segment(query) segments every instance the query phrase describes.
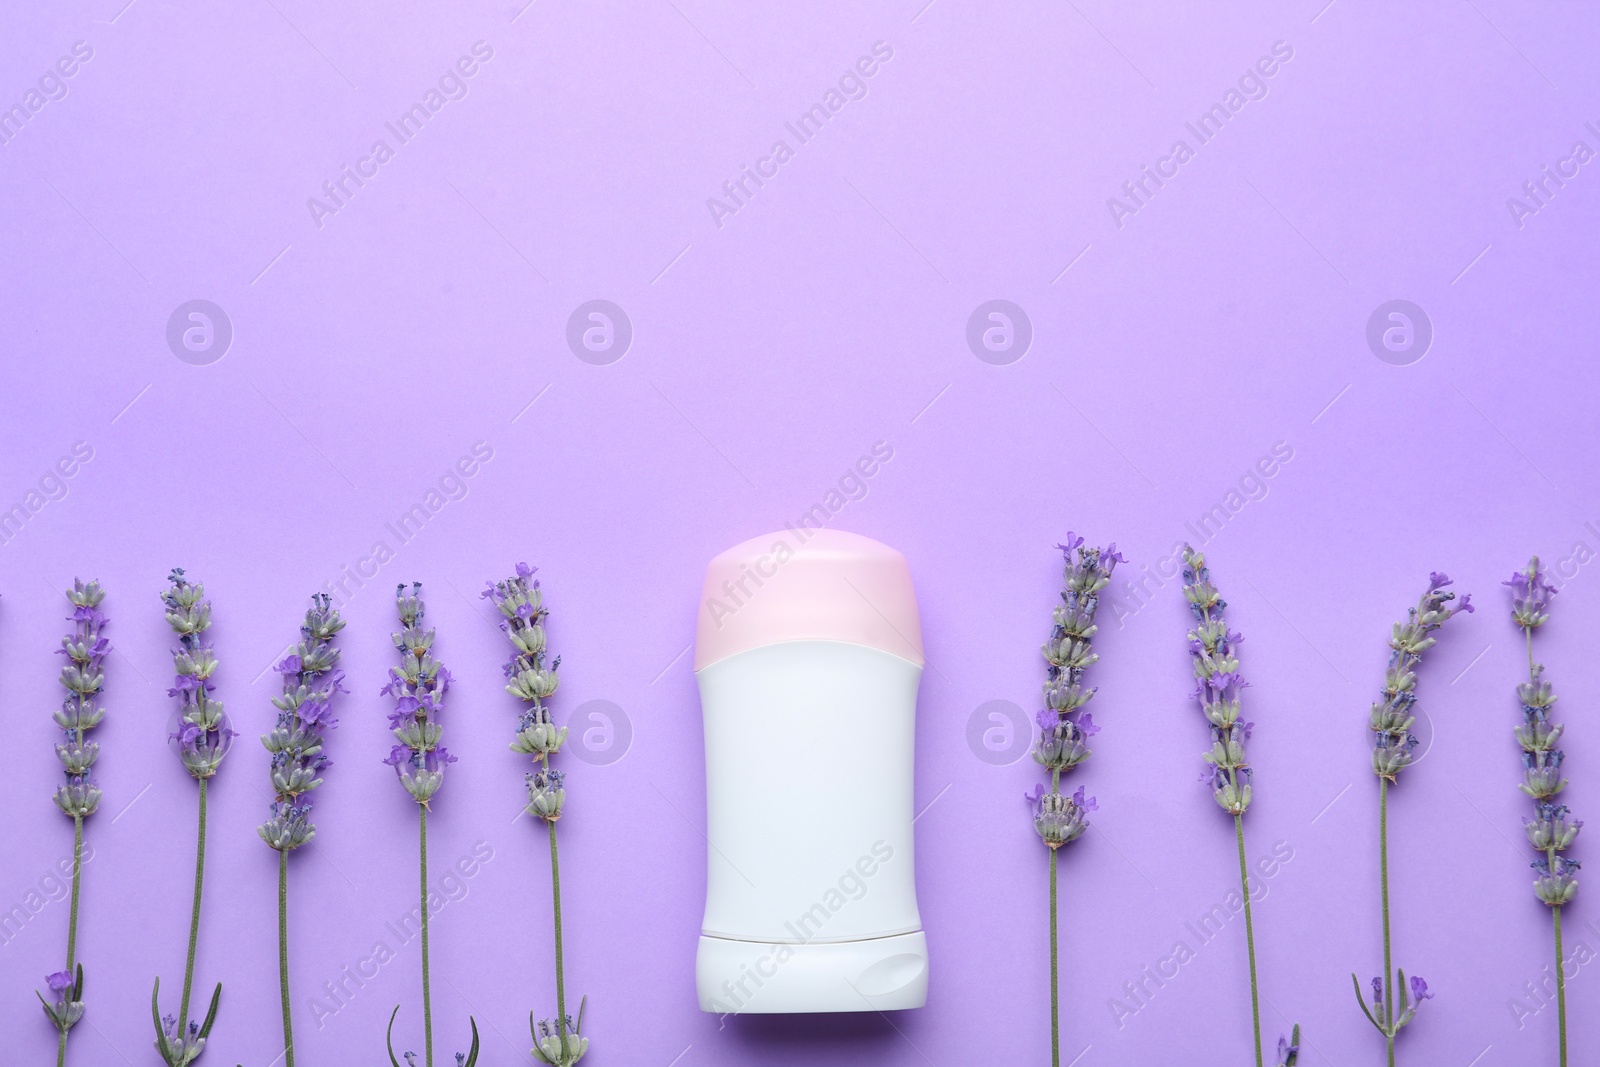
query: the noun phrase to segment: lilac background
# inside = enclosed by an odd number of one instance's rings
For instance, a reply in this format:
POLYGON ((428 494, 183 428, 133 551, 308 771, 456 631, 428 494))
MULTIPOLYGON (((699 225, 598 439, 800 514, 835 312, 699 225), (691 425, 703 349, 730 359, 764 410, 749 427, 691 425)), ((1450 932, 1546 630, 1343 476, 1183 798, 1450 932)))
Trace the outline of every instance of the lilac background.
MULTIPOLYGON (((80 39, 94 55, 0 152, 0 301, 5 349, 0 507, 18 503, 78 440, 94 457, 0 549, 6 762, 0 908, 18 907, 70 850, 70 827, 51 806, 55 647, 73 575, 103 579, 116 638, 80 934, 90 1013, 72 1041, 76 1064, 153 1063, 146 996, 157 972, 175 998, 187 922, 194 788, 165 747, 169 639, 155 597, 170 566, 185 565, 215 596, 221 691, 245 736, 217 779, 198 986, 227 985, 207 1064, 267 1065, 278 1054, 272 854, 253 835, 264 812, 269 673, 311 593, 386 542, 395 557, 346 602, 345 662, 358 692, 344 703, 314 848, 293 857, 295 1006, 302 1063, 380 1062, 383 1022, 399 1002, 404 1048, 421 1037, 414 942, 318 1029, 309 1002, 412 905, 414 811, 381 760, 392 582, 424 580, 442 657, 459 679, 445 738, 458 755, 431 826, 438 870, 487 841, 494 855, 435 922, 439 1053, 463 1046, 469 1011, 484 1029, 484 1064, 527 1063, 526 1011, 552 1011, 546 853, 519 809, 523 761, 505 749, 516 708, 498 687, 505 645, 474 593, 522 557, 543 568, 566 711, 602 698, 625 709, 634 741, 617 763, 572 770, 564 831, 571 990, 588 992, 593 1065, 1042 1062, 1048 1053, 1043 855, 1019 800, 1033 766, 984 763, 965 740, 973 710, 996 699, 1033 709, 1064 531, 1118 541, 1141 579, 1277 444, 1294 455, 1205 545, 1246 645, 1258 780, 1251 853, 1292 848, 1257 915, 1268 1034, 1305 1023, 1308 1065, 1374 1063, 1382 1045, 1350 1001, 1348 973, 1378 971, 1374 787, 1364 726, 1389 628, 1439 567, 1486 609, 1452 624, 1422 672, 1431 746, 1392 804, 1398 961, 1438 990, 1402 1043, 1409 1063, 1497 1065, 1553 1059, 1554 1010, 1520 1021, 1513 1004, 1550 957, 1547 912, 1532 899, 1511 730, 1520 651, 1497 582, 1536 550, 1554 562, 1600 546, 1600 481, 1593 469, 1596 169, 1590 164, 1520 229, 1505 203, 1600 120, 1592 6, 1477 0, 1391 4, 838 3, 743 6, 702 0, 366 5, 250 0, 223 6, 113 1, 9 6, 0 15, 0 105, 9 106, 80 39), (695 1010, 691 973, 704 884, 702 741, 688 650, 702 566, 718 550, 799 517, 880 439, 895 456, 831 522, 904 550, 919 586, 928 654, 918 742, 918 874, 934 969, 927 1009, 885 1016, 718 1021, 695 1010), (879 40, 894 52, 856 99, 720 229, 705 204, 879 40), (316 227, 305 204, 480 39, 494 57, 343 209, 316 227), (1279 40, 1294 54, 1230 124, 1120 229, 1106 205, 1279 40), (992 367, 967 349, 967 316, 997 296, 1025 308, 1035 337, 1020 362, 992 367), (635 338, 620 362, 590 366, 567 349, 567 317, 594 297, 625 307, 635 338), (167 317, 193 297, 220 304, 236 334, 220 362, 192 367, 167 348, 167 317), (1367 316, 1396 297, 1424 307, 1436 336, 1419 363, 1388 365, 1365 342, 1367 316), (494 456, 407 544, 385 527, 426 495, 477 440, 494 456)), ((1230 826, 1195 781, 1205 730, 1190 701, 1177 583, 1153 576, 1142 599, 1121 583, 1101 641, 1096 754, 1082 773, 1103 811, 1063 864, 1064 1063, 1244 1063, 1249 1011, 1240 923, 1203 947, 1185 927, 1223 899, 1234 877, 1230 826), (1120 1026, 1110 1001, 1182 938, 1197 956, 1120 1026)), ((1600 740, 1591 718, 1600 586, 1575 556, 1541 653, 1564 700, 1574 807, 1595 816, 1600 740)), ((30 992, 61 960, 67 907, 51 902, 0 944, 0 1027, 17 1062, 44 1063, 54 1042, 30 992)), ((1594 979, 1584 966, 1570 985, 1573 1055, 1595 1052, 1594 979)), ((1593 887, 1569 911, 1570 942, 1600 948, 1593 887)))

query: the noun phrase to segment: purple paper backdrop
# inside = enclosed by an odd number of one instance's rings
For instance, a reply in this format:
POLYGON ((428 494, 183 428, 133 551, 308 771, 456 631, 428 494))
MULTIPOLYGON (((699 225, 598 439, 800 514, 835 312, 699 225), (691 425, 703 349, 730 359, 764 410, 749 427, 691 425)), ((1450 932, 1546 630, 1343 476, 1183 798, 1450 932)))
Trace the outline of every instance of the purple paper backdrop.
MULTIPOLYGON (((479 847, 493 857, 446 886, 433 957, 440 1055, 464 1046, 469 1012, 484 1030, 484 1064, 529 1063, 525 1013, 553 1011, 546 851, 520 809, 524 761, 505 748, 517 709, 499 687, 505 644, 476 590, 521 558, 540 565, 562 668, 561 710, 609 700, 630 726, 594 766, 572 758, 564 832, 570 990, 588 993, 593 1065, 1040 1063, 1048 1057, 1045 860, 1019 797, 1038 776, 967 741, 999 700, 1033 711, 1064 532, 1117 541, 1128 555, 1099 641, 1096 754, 1079 776, 1101 800, 1095 830, 1063 857, 1064 1063, 1245 1063, 1250 1030, 1241 923, 1206 942, 1192 930, 1235 879, 1230 827, 1196 780, 1205 733, 1190 690, 1172 545, 1199 537, 1244 633, 1258 791, 1248 820, 1252 854, 1284 853, 1257 915, 1268 1040, 1301 1019, 1308 1065, 1377 1063, 1382 1044, 1351 1002, 1348 973, 1377 974, 1376 795, 1365 726, 1389 630, 1439 567, 1483 606, 1451 624, 1422 672, 1428 754, 1397 788, 1392 808, 1397 961, 1438 991, 1401 1043, 1409 1064, 1552 1063, 1555 1018, 1524 986, 1548 978, 1549 915, 1531 896, 1513 740, 1521 652, 1498 581, 1538 550, 1566 583, 1540 651, 1563 698, 1574 808, 1600 814, 1592 642, 1600 635, 1594 366, 1600 13, 1567 3, 979 4, 958 0, 747 7, 704 0, 362 5, 253 0, 223 6, 106 2, 7 6, 0 22, 1 197, 5 357, 0 508, 14 509, 0 549, 7 772, 0 780, 0 1025, 16 1062, 46 1063, 54 1038, 30 991, 61 962, 67 911, 51 872, 71 849, 70 824, 52 808, 56 644, 73 575, 103 579, 114 638, 80 939, 90 1009, 72 1041, 75 1064, 153 1063, 147 992, 180 981, 192 866, 194 787, 167 749, 169 640, 156 597, 169 567, 184 565, 215 597, 220 690, 244 735, 216 782, 198 987, 227 986, 207 1063, 265 1067, 279 1054, 272 853, 261 844, 271 673, 311 593, 341 580, 350 678, 312 847, 293 856, 293 970, 301 1063, 381 1062, 384 1020, 399 1002, 402 1047, 419 1047, 418 950, 386 925, 413 906, 415 810, 383 764, 393 582, 425 581, 440 654, 458 678, 445 739, 458 755, 432 820, 438 873, 479 847), (828 521, 901 548, 918 582, 928 654, 919 721, 917 873, 933 968, 928 1008, 896 1015, 719 1021, 696 1010, 691 969, 704 889, 702 737, 688 650, 703 564, 721 548, 801 517, 878 441, 894 454, 828 521), (79 441, 93 456, 65 480, 47 477, 79 441), (1194 954, 1160 985, 1150 979, 1181 940, 1194 954), (450 474, 476 443, 493 455, 467 479, 450 474), (573 315, 598 298, 624 309, 605 322, 573 315), (1009 300, 1010 342, 984 308, 1009 300), (1409 346, 1388 301, 1411 300, 1409 346)), ((1594 977, 1581 965, 1570 986, 1574 1056, 1595 1054, 1594 977)), ((1593 887, 1569 911, 1570 947, 1600 947, 1593 887)))

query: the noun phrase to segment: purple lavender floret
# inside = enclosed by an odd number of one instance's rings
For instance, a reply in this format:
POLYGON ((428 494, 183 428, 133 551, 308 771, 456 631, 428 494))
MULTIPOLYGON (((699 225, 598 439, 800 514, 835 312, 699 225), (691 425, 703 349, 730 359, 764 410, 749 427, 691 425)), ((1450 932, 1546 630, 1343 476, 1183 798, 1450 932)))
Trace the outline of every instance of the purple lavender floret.
POLYGON ((205 634, 212 622, 211 603, 204 596, 203 584, 188 581, 182 568, 175 568, 169 575, 170 587, 161 594, 166 620, 178 637, 180 647, 174 650, 174 683, 167 693, 180 702, 178 727, 168 736, 184 766, 195 779, 208 779, 216 774, 236 735, 221 701, 212 695, 215 689, 212 677, 219 663, 205 634))
POLYGON ((309 793, 323 783, 322 773, 333 764, 324 751, 328 731, 338 724, 332 713, 334 696, 345 691, 342 671, 337 668, 340 654, 333 639, 346 626, 327 594, 314 594, 300 629, 300 642, 274 668, 282 677, 282 694, 271 699, 278 712, 274 728, 260 739, 270 755, 270 778, 274 796, 267 821, 258 827, 258 833, 268 846, 283 853, 296 849, 316 836, 309 793))
POLYGON ((1462 596, 1459 603, 1450 607, 1457 594, 1444 590, 1453 583, 1445 574, 1434 572, 1417 606, 1409 609, 1406 622, 1394 624, 1389 643, 1391 650, 1381 697, 1371 708, 1369 726, 1374 735, 1373 768, 1377 776, 1395 783, 1400 772, 1412 763, 1418 742, 1411 729, 1415 722, 1416 670, 1424 652, 1437 642, 1432 634, 1456 613, 1475 611, 1468 596, 1462 596))
POLYGON ((1047 791, 1043 784, 1038 784, 1032 792, 1023 794, 1032 809, 1035 827, 1045 845, 1054 850, 1077 839, 1088 829, 1087 814, 1096 811, 1098 806, 1095 798, 1086 796, 1086 789, 1082 786, 1069 796, 1056 791, 1047 791))
POLYGON ((1241 691, 1249 685, 1239 672, 1238 646, 1243 636, 1228 629, 1224 614, 1227 605, 1212 581, 1203 555, 1185 544, 1183 554, 1184 594, 1196 621, 1195 629, 1187 634, 1197 687, 1190 695, 1197 700, 1207 720, 1212 744, 1203 757, 1207 768, 1200 774, 1219 806, 1229 814, 1241 815, 1248 809, 1252 795, 1252 771, 1246 759, 1245 746, 1254 724, 1241 720, 1241 691))
POLYGON ((403 788, 424 808, 442 785, 444 767, 456 761, 440 743, 442 728, 437 719, 452 676, 431 654, 436 631, 420 627, 425 612, 420 583, 414 583, 409 594, 403 584, 396 589, 397 607, 402 630, 391 637, 402 658, 399 666, 390 669, 388 681, 380 692, 395 698, 395 709, 390 716, 390 724, 397 742, 384 762, 395 768, 403 788))

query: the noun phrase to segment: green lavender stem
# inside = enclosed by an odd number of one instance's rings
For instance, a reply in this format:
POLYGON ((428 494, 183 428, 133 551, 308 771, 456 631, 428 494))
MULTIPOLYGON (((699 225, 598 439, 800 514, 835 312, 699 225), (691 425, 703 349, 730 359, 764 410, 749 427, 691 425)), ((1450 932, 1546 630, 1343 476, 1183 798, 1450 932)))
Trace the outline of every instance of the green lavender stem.
POLYGON ((203 888, 207 826, 207 793, 208 779, 202 776, 199 780, 197 845, 195 879, 185 974, 180 1004, 179 1025, 179 1036, 188 1034, 189 1010, 197 948, 203 888))
POLYGON ((294 1067, 294 1046, 293 1042, 288 955, 287 899, 287 850, 279 850, 278 909, 279 965, 282 1018, 285 1050, 285 1067, 294 1067))
POLYGON ((428 806, 419 803, 420 876, 422 984, 425 1038, 425 1060, 428 1067, 433 1067, 433 1033, 431 1013, 431 991, 429 965, 429 920, 427 862, 427 818, 428 806))
POLYGON ((1387 809, 1388 779, 1380 776, 1380 810, 1379 823, 1380 873, 1382 912, 1382 928, 1384 948, 1384 1029, 1386 1041, 1388 1067, 1395 1067, 1395 1041, 1393 1001, 1393 968, 1392 964, 1387 835, 1387 809))
POLYGON ((563 946, 560 883, 556 827, 554 818, 547 821, 549 835, 552 878, 552 893, 554 916, 554 946, 557 1005, 557 1028, 562 1048, 565 1049, 566 1021, 564 990, 563 946))
MULTIPOLYGON (((1552 907, 1555 946, 1560 1067, 1566 1067, 1567 1060, 1566 1013, 1561 925, 1561 905, 1552 907)), ((1530 681, 1537 684, 1536 666, 1533 655, 1532 638, 1533 627, 1524 627, 1526 651, 1530 681)), ((1547 868, 1555 871, 1556 849, 1546 849, 1547 868)))
POLYGON ((1554 929, 1558 1014, 1559 1042, 1559 1059, 1560 1067, 1567 1067, 1566 1003, 1565 999, 1561 921, 1561 906, 1552 907, 1554 929))
MULTIPOLYGON (((83 844, 83 816, 77 813, 74 817, 74 852, 67 946, 67 961, 66 972, 70 975, 76 974, 76 938, 78 918, 83 844)), ((68 1028, 62 1028, 59 1035, 57 1059, 57 1067, 64 1067, 68 1032, 68 1028)), ((77 736, 81 744, 82 733, 80 729, 77 736)))
POLYGON ((1254 1041, 1256 1067, 1263 1067, 1257 972, 1250 893, 1246 860, 1246 854, 1241 814, 1235 813, 1236 833, 1249 963, 1254 1041))
MULTIPOLYGON (((1051 1031, 1052 1067, 1059 1067, 1060 1058, 1059 1043, 1059 976, 1058 953, 1058 849, 1050 847, 1049 896, 1049 910, 1051 1031)), ((1059 792, 1060 769, 1052 769, 1052 792, 1059 792)))
POLYGON ((1051 986, 1051 1041, 1052 1067, 1059 1067, 1060 1058, 1059 1047, 1059 1020, 1057 887, 1058 849, 1049 849, 1050 866, 1049 873, 1049 900, 1050 914, 1049 919, 1051 986))

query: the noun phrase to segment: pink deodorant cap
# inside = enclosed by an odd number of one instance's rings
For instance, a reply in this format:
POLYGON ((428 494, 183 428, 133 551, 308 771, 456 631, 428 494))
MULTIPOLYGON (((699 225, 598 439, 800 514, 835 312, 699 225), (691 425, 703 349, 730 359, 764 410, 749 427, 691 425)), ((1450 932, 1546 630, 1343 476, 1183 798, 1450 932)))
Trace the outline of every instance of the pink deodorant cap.
POLYGON ((776 643, 806 640, 834 640, 875 648, 920 665, 924 663, 919 614, 907 561, 899 552, 870 538, 842 531, 801 527, 756 537, 719 554, 709 564, 698 615, 694 670, 699 670, 737 653, 776 643))

